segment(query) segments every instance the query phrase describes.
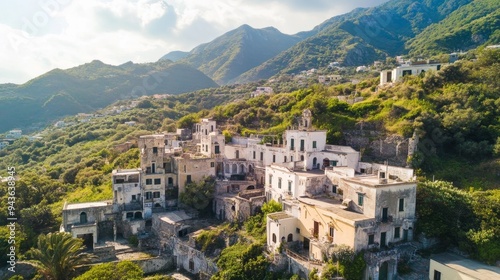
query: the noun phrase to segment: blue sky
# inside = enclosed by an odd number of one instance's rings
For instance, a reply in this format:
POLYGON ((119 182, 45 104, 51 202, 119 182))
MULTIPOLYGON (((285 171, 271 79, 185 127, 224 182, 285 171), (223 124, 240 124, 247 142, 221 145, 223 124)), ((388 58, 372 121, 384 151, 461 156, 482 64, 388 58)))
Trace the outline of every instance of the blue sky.
POLYGON ((97 59, 109 64, 117 65, 128 61, 139 62, 153 62, 169 51, 178 50, 188 51, 200 44, 210 41, 216 37, 243 24, 248 24, 256 28, 274 26, 284 33, 291 34, 310 29, 331 17, 348 12, 357 7, 368 7, 377 5, 387 0, 281 0, 210 0, 86 0, 82 1, 70 0, 25 0, 21 1, 0 1, 0 77, 0 83, 23 83, 54 68, 66 69, 97 59))

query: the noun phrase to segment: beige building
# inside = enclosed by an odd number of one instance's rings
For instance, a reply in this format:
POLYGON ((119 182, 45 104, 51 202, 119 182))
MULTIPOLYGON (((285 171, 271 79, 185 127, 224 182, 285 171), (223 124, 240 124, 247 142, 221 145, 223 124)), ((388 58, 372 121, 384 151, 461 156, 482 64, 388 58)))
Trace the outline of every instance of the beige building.
POLYGON ((60 231, 63 232, 70 232, 74 238, 81 238, 84 240, 84 244, 89 248, 94 248, 97 244, 99 236, 99 232, 103 232, 100 228, 105 221, 112 221, 112 201, 101 201, 99 202, 75 203, 70 204, 66 203, 64 204, 62 213, 63 219, 60 231))
POLYGON ((487 280, 500 279, 500 268, 495 266, 490 266, 460 256, 452 253, 444 253, 431 256, 429 272, 429 280, 487 280))
POLYGON ((326 167, 322 174, 309 171, 300 176, 298 172, 293 172, 282 167, 267 167, 269 187, 274 198, 280 189, 288 190, 286 182, 290 181, 291 189, 290 193, 279 197, 284 209, 282 212, 269 215, 267 221, 267 246, 272 253, 284 243, 294 242, 300 248, 298 253, 311 261, 322 261, 324 255, 328 255, 334 245, 347 245, 357 252, 366 249, 368 258, 366 274, 366 278, 379 279, 391 279, 397 275, 398 251, 393 249, 396 244, 412 241, 415 217, 416 183, 412 169, 359 162, 355 168, 345 167, 326 167), (278 176, 277 190, 275 190, 275 176, 278 176), (312 183, 307 183, 307 178, 313 178, 312 183), (281 178, 281 188, 278 179, 281 178))

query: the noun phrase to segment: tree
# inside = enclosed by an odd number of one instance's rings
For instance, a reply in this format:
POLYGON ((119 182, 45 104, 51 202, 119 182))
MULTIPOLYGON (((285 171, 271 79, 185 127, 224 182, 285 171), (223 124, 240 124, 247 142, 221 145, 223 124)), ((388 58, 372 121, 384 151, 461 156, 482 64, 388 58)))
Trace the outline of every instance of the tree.
POLYGON ((50 233, 46 235, 41 235, 38 237, 37 248, 33 248, 27 253, 30 257, 29 262, 36 267, 39 273, 43 275, 46 279, 61 280, 71 279, 77 267, 89 263, 96 257, 92 254, 84 253, 85 247, 82 239, 75 239, 68 233, 50 233))
POLYGON ((125 279, 130 280, 139 280, 143 279, 143 270, 136 264, 130 261, 123 261, 116 263, 105 263, 94 266, 89 270, 75 279, 76 280, 92 280, 96 279, 117 280, 125 279))
POLYGON ((472 208, 472 199, 471 194, 453 187, 452 183, 441 181, 426 181, 418 184, 417 189, 416 209, 417 221, 417 231, 422 232, 429 237, 437 237, 447 245, 452 244, 457 245, 462 242, 466 242, 465 234, 471 229, 478 227, 477 220, 472 208))
POLYGON ((198 182, 192 182, 187 184, 183 193, 180 194, 180 198, 181 202, 189 206, 199 210, 205 210, 209 205, 214 196, 215 188, 215 178, 208 176, 203 178, 198 182))

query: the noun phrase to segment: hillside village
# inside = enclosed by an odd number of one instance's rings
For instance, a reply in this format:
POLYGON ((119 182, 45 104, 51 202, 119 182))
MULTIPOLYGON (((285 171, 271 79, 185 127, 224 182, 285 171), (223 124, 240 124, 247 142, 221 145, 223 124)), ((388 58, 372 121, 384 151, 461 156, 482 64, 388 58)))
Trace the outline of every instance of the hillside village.
MULTIPOLYGON (((414 237, 416 181, 412 169, 382 164, 361 162, 359 152, 349 147, 326 144, 326 131, 316 130, 311 125, 313 116, 309 110, 304 110, 302 118, 285 132, 282 139, 272 138, 272 142, 264 142, 262 136, 236 137, 226 142, 215 121, 206 119, 195 125, 190 136, 188 129, 181 129, 174 133, 141 136, 137 142, 140 152, 140 169, 112 171, 113 201, 65 204, 61 229, 85 240, 87 245, 98 253, 106 250, 99 245, 101 238, 136 235, 145 239, 156 236, 156 247, 161 249, 163 255, 173 258, 176 265, 194 274, 210 274, 216 272, 216 267, 206 271, 208 259, 184 238, 200 228, 196 224, 196 211, 181 210, 178 198, 190 182, 198 182, 209 176, 216 178, 212 210, 217 219, 233 222, 243 221, 259 211, 265 201, 275 200, 283 205, 283 211, 271 214, 267 217, 267 252, 272 255, 280 253, 278 248, 286 244, 290 248, 298 245, 299 251, 286 250, 284 256, 290 260, 290 272, 309 276, 309 268, 300 264, 304 260, 321 268, 323 256, 331 248, 342 244, 352 247, 355 251, 368 250, 366 278, 379 279, 379 273, 385 273, 390 279, 397 274, 397 264, 401 254, 413 246, 400 250, 396 245, 410 244, 414 237)), ((411 156, 416 146, 416 139, 411 139, 407 152, 411 156)))

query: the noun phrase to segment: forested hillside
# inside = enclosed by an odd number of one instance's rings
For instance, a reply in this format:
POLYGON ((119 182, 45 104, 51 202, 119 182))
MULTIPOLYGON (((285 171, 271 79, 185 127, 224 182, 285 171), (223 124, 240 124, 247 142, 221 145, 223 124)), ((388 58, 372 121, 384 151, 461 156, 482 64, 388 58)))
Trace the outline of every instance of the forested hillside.
POLYGON ((484 44, 495 44, 500 43, 500 2, 493 0, 477 0, 458 9, 443 20, 430 26, 408 42, 408 47, 411 55, 420 56, 425 56, 434 55, 445 52, 451 52, 460 50, 465 51, 472 49, 484 44))
POLYGON ((216 87, 217 84, 201 72, 189 66, 172 63, 171 61, 161 61, 156 63, 136 64, 129 62, 119 66, 106 65, 100 61, 93 61, 83 65, 65 70, 55 69, 43 75, 33 79, 21 85, 5 84, 0 86, 0 119, 4 120, 0 125, 0 133, 15 128, 24 128, 38 124, 42 126, 48 121, 64 116, 80 113, 87 113, 107 106, 119 100, 137 98, 144 95, 159 94, 177 94, 205 88, 216 87))

